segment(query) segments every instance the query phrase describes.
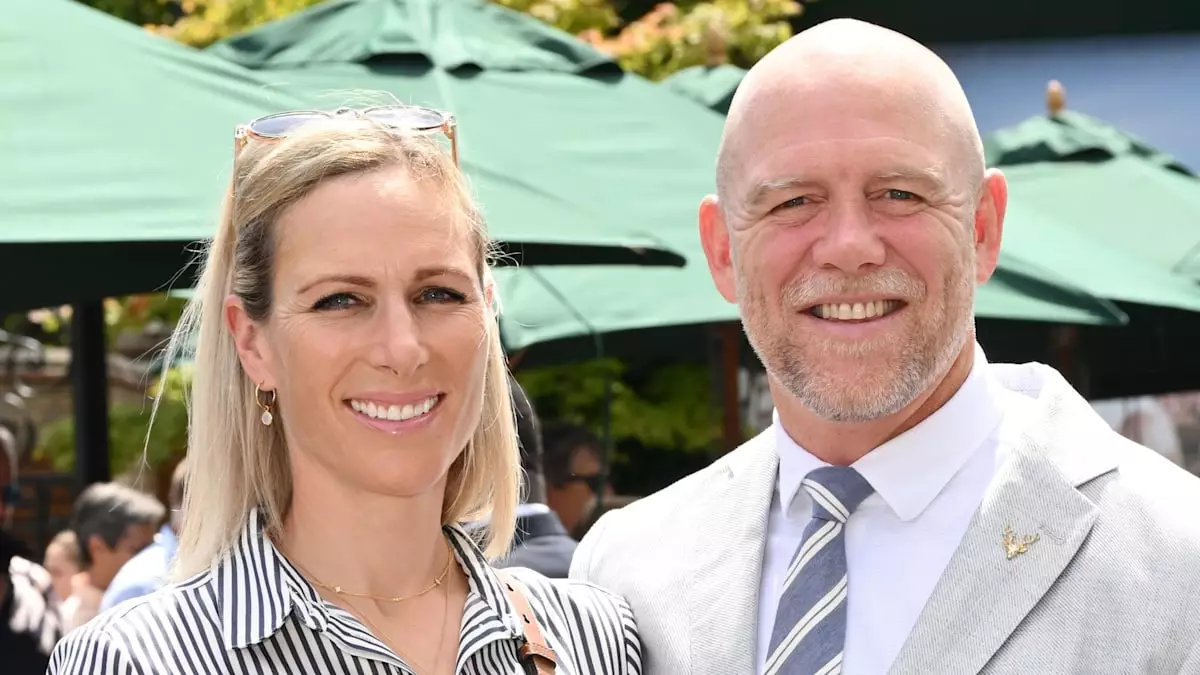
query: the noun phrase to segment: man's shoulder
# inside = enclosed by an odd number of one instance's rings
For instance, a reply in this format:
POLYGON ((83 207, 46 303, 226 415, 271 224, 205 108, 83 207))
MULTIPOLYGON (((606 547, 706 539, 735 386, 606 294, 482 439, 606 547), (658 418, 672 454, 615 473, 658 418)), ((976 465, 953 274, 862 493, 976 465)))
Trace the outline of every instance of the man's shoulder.
POLYGON ((505 568, 523 567, 532 569, 550 578, 566 578, 571 559, 578 545, 574 539, 565 534, 534 537, 528 538, 516 545, 510 553, 496 565, 505 568))
POLYGON ((596 661, 587 653, 601 643, 592 641, 596 637, 623 634, 623 640, 606 643, 611 652, 601 660, 605 662, 625 661, 631 645, 639 645, 640 641, 632 610, 628 602, 619 595, 590 582, 573 579, 551 579, 530 568, 510 568, 505 571, 525 586, 527 599, 542 626, 543 632, 552 636, 559 645, 575 652, 580 664, 596 661))
POLYGON ((1121 527, 1136 531, 1139 539, 1166 555, 1175 552, 1188 556, 1191 562, 1200 562, 1200 521, 1194 515, 1200 512, 1200 478, 1186 471, 1158 453, 1121 436, 1114 431, 1110 436, 1107 448, 1117 460, 1117 468, 1104 480, 1097 480, 1095 486, 1083 485, 1080 489, 1101 507, 1101 524, 1108 527, 1121 527))
POLYGON ((665 522, 676 522, 681 511, 688 513, 693 512, 699 499, 712 496, 712 488, 716 483, 729 477, 732 471, 739 469, 748 463, 761 460, 773 437, 773 431, 770 428, 745 442, 737 448, 722 456, 706 467, 684 477, 672 484, 650 495, 605 515, 602 520, 607 520, 606 532, 614 527, 661 533, 661 528, 665 522))
POLYGON ((102 606, 105 610, 126 600, 145 595, 156 590, 163 585, 168 575, 171 562, 169 549, 157 542, 139 553, 122 566, 106 590, 102 606))
POLYGON ((505 570, 524 585, 529 592, 529 600, 534 610, 540 615, 547 614, 552 622, 558 616, 577 611, 585 615, 594 615, 611 614, 627 611, 628 605, 622 597, 608 590, 586 581, 564 578, 551 578, 533 569, 525 567, 512 567, 505 570))

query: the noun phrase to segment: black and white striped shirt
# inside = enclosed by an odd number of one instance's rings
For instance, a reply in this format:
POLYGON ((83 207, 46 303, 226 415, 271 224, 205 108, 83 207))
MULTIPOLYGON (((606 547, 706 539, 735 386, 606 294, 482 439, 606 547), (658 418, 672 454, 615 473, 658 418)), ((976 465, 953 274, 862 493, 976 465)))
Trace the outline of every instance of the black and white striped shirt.
MULTIPOLYGON (((207 572, 113 608, 67 636, 55 649, 47 675, 240 675, 314 673, 333 675, 396 675, 413 673, 400 657, 370 633, 357 618, 322 598, 264 535, 258 513, 254 513, 233 552, 207 572)), ((583 582, 547 579, 529 570, 512 570, 527 586, 530 603, 541 624, 548 644, 556 651, 560 675, 641 675, 641 646, 629 605, 618 597, 583 582)), ((521 675, 516 652, 522 628, 519 620, 491 567, 465 530, 453 526, 445 530, 471 586, 464 610, 456 672, 466 675, 521 675)))

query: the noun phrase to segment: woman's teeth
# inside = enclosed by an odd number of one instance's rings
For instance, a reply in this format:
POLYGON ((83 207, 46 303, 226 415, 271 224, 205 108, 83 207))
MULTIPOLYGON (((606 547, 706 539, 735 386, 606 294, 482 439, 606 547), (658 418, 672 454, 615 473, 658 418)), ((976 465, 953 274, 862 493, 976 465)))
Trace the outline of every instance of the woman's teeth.
POLYGON ((434 396, 416 404, 398 405, 390 405, 363 400, 350 400, 351 408, 359 413, 375 419, 395 421, 403 421, 415 418, 428 413, 438 402, 440 396, 434 396))

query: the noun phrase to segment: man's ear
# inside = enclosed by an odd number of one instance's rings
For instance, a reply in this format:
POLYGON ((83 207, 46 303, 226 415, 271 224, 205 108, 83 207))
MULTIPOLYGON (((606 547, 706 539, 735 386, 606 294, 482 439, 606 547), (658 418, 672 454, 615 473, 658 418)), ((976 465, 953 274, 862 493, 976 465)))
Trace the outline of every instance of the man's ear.
POLYGON ((722 208, 716 195, 709 195, 703 199, 699 207, 699 234, 711 274, 718 291, 728 302, 736 303, 737 299, 732 260, 730 235, 722 208))
POLYGON ((90 535, 86 543, 90 558, 95 560, 112 550, 99 535, 90 535))
POLYGON ((265 390, 272 390, 276 388, 276 381, 271 370, 271 360, 264 341, 262 327, 250 318, 240 298, 232 294, 225 299, 224 312, 226 323, 235 345, 243 369, 251 380, 265 390))
POLYGON ((999 169, 989 169, 985 174, 982 193, 974 215, 973 232, 973 243, 976 261, 976 283, 981 284, 989 280, 997 267, 1003 232, 1003 223, 1007 208, 1008 186, 1004 176, 999 169))

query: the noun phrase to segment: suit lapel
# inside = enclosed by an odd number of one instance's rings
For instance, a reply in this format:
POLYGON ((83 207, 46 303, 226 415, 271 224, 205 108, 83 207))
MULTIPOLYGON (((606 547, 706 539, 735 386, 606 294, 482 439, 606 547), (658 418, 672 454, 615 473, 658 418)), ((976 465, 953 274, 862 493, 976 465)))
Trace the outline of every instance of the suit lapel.
POLYGON ((1040 400, 1032 420, 1013 444, 1006 464, 1000 469, 961 542, 892 667, 891 674, 919 673, 923 675, 979 673, 1056 581, 1079 550, 1098 516, 1099 508, 1076 487, 1115 468, 1117 460, 1107 452, 1104 434, 1112 433, 1083 400, 1063 382, 1070 395, 1051 387, 1050 401, 1040 400), (1038 539, 1010 558, 1003 541, 1008 527, 1017 540, 1037 534, 1038 539))
POLYGON ((774 428, 769 428, 727 458, 726 470, 718 475, 703 504, 697 504, 687 601, 692 630, 692 675, 722 675, 754 672, 758 597, 768 519, 777 474, 778 458, 774 444, 774 428))

